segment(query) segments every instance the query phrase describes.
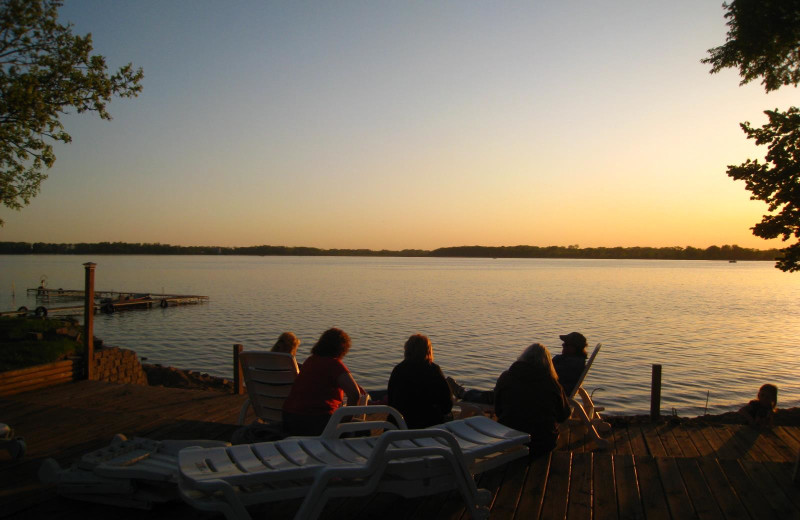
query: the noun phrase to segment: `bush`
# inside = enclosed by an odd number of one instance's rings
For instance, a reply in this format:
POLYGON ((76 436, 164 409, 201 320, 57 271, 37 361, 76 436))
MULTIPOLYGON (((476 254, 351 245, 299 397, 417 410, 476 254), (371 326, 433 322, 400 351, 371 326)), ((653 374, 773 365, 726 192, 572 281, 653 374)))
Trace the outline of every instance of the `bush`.
POLYGON ((70 321, 34 318, 16 318, 2 317, 0 321, 0 371, 13 370, 41 364, 51 363, 70 355, 83 354, 83 344, 77 340, 79 330, 75 323, 70 321), (28 333, 36 333, 42 336, 41 340, 32 339, 28 333))

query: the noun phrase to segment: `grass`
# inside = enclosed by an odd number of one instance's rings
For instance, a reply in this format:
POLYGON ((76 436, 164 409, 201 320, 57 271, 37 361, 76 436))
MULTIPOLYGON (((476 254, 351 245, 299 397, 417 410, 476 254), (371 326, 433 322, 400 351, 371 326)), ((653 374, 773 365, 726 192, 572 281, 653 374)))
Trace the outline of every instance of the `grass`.
POLYGON ((73 322, 60 320, 37 318, 2 317, 0 321, 0 371, 5 371, 54 362, 71 355, 81 354, 84 346, 77 339, 74 333, 81 329, 73 322), (41 334, 41 340, 32 338, 30 333, 41 334))

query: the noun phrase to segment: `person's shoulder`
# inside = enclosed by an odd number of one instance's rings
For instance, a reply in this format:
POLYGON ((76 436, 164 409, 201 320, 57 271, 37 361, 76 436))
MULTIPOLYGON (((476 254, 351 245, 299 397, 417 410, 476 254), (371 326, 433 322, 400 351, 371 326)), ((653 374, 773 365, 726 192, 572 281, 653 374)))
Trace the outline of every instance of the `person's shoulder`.
POLYGON ((501 373, 497 380, 497 384, 499 385, 499 384, 507 382, 511 377, 510 369, 509 371, 508 369, 501 373))

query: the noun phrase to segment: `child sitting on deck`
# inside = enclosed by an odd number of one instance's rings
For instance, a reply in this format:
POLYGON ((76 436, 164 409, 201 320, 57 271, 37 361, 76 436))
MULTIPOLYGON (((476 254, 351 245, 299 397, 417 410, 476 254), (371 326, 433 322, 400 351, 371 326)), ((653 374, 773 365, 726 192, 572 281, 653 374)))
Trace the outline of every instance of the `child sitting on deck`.
POLYGON ((751 401, 746 405, 740 409, 738 413, 744 417, 748 424, 755 426, 771 426, 773 423, 774 414, 777 403, 777 394, 778 390, 776 386, 772 384, 765 384, 760 387, 757 395, 757 399, 751 401))

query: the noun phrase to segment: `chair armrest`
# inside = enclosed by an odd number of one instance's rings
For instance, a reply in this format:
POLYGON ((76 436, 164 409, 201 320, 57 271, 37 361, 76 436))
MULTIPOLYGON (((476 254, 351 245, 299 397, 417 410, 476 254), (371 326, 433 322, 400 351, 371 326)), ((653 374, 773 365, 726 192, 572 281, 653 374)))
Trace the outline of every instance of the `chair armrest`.
POLYGON ((370 406, 351 406, 341 407, 335 411, 329 420, 321 436, 323 438, 335 439, 339 437, 342 433, 390 426, 392 428, 407 430, 407 425, 401 413, 394 408, 386 405, 372 405, 370 406), (396 426, 384 421, 368 421, 352 423, 341 421, 345 418, 359 415, 385 413, 393 417, 396 422, 396 426))
POLYGON ((250 405, 250 401, 249 396, 244 402, 240 410, 237 423, 239 425, 243 425, 247 414, 248 409, 250 405))

